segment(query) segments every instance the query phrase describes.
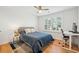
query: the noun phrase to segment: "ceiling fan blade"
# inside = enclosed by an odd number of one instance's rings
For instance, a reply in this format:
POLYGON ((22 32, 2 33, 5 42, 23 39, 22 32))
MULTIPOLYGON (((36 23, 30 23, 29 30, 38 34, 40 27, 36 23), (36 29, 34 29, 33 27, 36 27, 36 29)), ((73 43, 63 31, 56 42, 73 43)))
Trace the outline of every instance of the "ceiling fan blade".
POLYGON ((33 6, 39 10, 42 10, 42 6, 33 6))
POLYGON ((40 9, 43 10, 50 10, 48 9, 40 9))
POLYGON ((42 6, 38 6, 39 10, 43 9, 42 8, 42 6))
POLYGON ((46 8, 44 8, 41 6, 34 6, 37 10, 38 8, 37 13, 40 13, 45 10, 50 10, 46 8))
POLYGON ((34 7, 38 9, 40 8, 36 6, 35 6, 34 7))

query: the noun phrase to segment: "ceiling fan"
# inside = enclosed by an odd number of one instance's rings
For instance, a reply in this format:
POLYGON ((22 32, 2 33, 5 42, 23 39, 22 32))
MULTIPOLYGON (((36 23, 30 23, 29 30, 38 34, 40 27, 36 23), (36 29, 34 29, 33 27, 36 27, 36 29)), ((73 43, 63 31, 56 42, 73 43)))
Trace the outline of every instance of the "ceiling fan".
POLYGON ((43 8, 43 6, 34 6, 37 10, 38 8, 38 13, 40 13, 44 10, 50 10, 46 8, 43 8))

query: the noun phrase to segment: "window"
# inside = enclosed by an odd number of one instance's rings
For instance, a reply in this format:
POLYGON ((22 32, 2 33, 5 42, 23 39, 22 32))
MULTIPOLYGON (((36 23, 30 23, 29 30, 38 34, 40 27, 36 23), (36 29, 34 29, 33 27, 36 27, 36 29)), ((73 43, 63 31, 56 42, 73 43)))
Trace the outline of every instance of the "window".
POLYGON ((45 29, 48 30, 59 30, 59 29, 61 26, 61 17, 56 17, 54 18, 52 17, 45 20, 45 29))

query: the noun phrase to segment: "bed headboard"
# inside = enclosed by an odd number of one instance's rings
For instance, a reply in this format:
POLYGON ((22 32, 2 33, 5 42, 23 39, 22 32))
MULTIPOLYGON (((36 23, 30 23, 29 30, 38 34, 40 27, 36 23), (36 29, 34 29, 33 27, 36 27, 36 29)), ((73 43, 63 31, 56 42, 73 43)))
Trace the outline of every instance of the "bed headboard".
POLYGON ((26 33, 33 32, 35 32, 35 28, 33 27, 19 27, 18 30, 19 32, 24 31, 26 31, 26 33))

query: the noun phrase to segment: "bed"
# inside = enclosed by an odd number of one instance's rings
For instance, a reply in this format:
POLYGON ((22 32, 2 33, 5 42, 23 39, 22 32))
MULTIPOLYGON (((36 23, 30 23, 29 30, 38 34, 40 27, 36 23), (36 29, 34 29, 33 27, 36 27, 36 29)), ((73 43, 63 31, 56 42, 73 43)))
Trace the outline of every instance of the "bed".
POLYGON ((50 34, 43 32, 36 32, 38 31, 35 32, 27 33, 24 31, 23 30, 20 34, 20 40, 22 40, 23 41, 31 47, 34 53, 38 53, 42 52, 42 49, 41 48, 45 46, 50 42, 54 40, 52 36, 50 34))

